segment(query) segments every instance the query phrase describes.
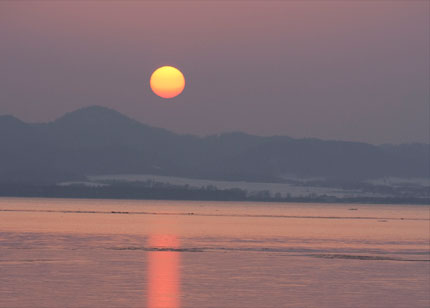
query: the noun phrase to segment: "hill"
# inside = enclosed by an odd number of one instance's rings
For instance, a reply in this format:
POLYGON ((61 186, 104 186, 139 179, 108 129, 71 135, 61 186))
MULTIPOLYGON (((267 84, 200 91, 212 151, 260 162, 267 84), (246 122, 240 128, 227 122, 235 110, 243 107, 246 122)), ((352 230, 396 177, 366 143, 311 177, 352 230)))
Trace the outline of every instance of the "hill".
POLYGON ((50 123, 25 123, 11 116, 0 116, 0 182, 53 183, 60 181, 84 179, 86 175, 119 174, 152 174, 214 179, 275 182, 284 180, 286 176, 303 177, 321 177, 326 179, 346 181, 371 179, 385 177, 429 177, 429 145, 422 144, 383 145, 379 146, 359 142, 328 141, 316 139, 296 139, 284 136, 261 137, 240 133, 229 133, 204 137, 176 134, 163 129, 149 126, 132 119, 114 110, 97 106, 92 106, 69 113, 50 123))

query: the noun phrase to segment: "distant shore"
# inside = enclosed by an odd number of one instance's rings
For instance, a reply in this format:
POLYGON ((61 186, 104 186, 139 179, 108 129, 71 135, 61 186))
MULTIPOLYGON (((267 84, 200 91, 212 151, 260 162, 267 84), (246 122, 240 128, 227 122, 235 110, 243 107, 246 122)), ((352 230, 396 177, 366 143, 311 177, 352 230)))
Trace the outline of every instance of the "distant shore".
POLYGON ((283 196, 279 194, 274 195, 267 191, 262 191, 249 193, 248 191, 236 188, 228 189, 220 189, 210 186, 198 188, 185 186, 168 185, 157 183, 150 187, 137 184, 133 185, 121 183, 105 186, 68 185, 69 186, 52 185, 21 184, 0 184, 0 197, 35 197, 50 198, 105 199, 146 200, 179 200, 202 201, 242 201, 265 202, 326 203, 356 203, 379 204, 405 204, 430 205, 430 198, 419 198, 411 196, 397 197, 339 197, 327 195, 320 195, 312 194, 301 196, 283 196))

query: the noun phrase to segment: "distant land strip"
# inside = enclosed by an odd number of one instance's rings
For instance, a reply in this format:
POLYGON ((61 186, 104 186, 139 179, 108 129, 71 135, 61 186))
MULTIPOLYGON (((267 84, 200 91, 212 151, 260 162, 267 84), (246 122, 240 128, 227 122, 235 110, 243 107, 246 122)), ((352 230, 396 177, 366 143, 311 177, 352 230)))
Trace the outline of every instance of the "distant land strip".
POLYGON ((413 193, 405 195, 391 196, 366 196, 338 197, 331 195, 319 195, 311 193, 307 195, 299 196, 284 196, 277 194, 272 194, 266 190, 255 192, 251 194, 246 190, 237 188, 223 189, 219 189, 215 187, 208 187, 194 188, 176 185, 146 186, 142 184, 130 183, 132 184, 115 184, 111 186, 93 187, 78 185, 65 186, 53 185, 43 185, 8 183, 0 183, 0 197, 56 198, 91 199, 138 200, 173 200, 196 201, 240 201, 263 202, 284 202, 307 203, 350 203, 385 204, 419 204, 430 205, 430 197, 427 193, 419 196, 413 193))

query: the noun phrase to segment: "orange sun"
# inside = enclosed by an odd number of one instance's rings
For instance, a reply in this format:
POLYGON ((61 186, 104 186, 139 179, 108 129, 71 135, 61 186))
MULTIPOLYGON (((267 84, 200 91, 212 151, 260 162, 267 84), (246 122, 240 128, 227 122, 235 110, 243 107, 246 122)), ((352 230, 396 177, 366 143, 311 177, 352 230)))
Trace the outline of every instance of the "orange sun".
POLYGON ((185 86, 185 79, 183 74, 177 68, 170 66, 164 66, 155 70, 152 74, 150 80, 150 86, 153 92, 157 95, 163 98, 172 98, 180 94, 183 90, 185 86))

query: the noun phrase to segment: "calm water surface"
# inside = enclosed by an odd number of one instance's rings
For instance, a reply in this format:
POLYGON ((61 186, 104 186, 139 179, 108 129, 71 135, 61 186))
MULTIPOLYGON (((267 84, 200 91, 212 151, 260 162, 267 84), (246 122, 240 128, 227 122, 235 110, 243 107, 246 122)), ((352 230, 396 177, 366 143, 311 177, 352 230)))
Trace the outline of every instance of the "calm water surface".
POLYGON ((430 206, 331 204, 291 204, 269 203, 141 201, 2 198, 0 202, 0 307, 146 307, 151 308, 220 307, 234 308, 297 307, 430 307, 430 274, 429 249, 430 231, 430 206))

